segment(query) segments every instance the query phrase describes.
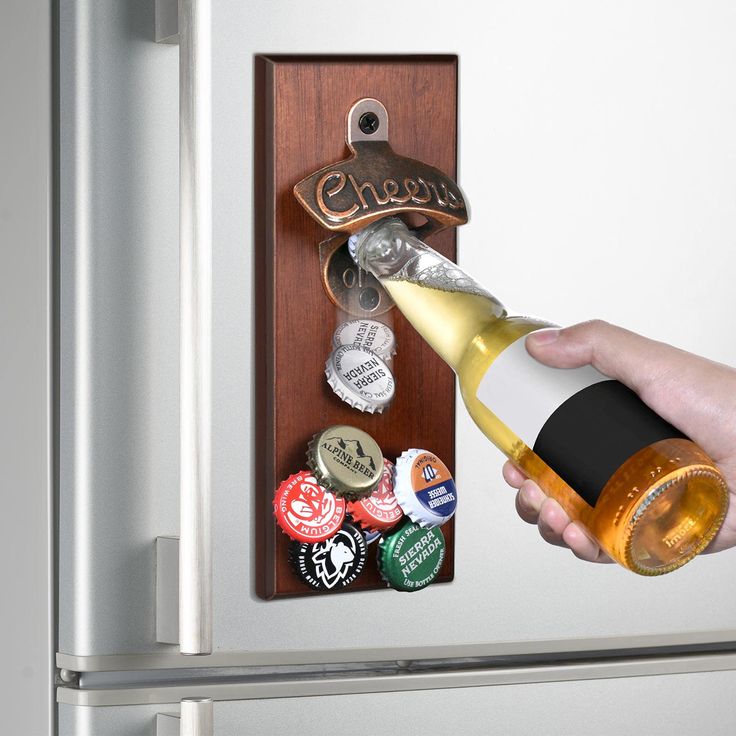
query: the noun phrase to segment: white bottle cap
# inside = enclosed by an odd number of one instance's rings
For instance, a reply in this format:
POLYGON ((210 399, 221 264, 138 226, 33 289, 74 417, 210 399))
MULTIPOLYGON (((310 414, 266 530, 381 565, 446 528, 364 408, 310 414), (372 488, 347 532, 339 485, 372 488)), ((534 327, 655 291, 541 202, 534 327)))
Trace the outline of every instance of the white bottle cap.
POLYGON ((440 526, 450 519, 455 513, 457 504, 457 494, 454 480, 449 470, 437 456, 430 452, 420 449, 411 449, 406 451, 396 460, 394 493, 398 502, 405 514, 422 527, 429 528, 440 526))
POLYGON ((335 349, 326 362, 325 373, 329 384, 337 396, 354 408, 367 413, 381 413, 392 401, 395 391, 395 379, 384 359, 372 351, 359 345, 344 345, 335 349))
POLYGON ((390 327, 381 321, 370 319, 356 319, 340 323, 333 335, 333 347, 337 348, 346 345, 359 345, 367 348, 377 354, 384 359, 390 359, 396 352, 396 343, 394 334, 390 327))

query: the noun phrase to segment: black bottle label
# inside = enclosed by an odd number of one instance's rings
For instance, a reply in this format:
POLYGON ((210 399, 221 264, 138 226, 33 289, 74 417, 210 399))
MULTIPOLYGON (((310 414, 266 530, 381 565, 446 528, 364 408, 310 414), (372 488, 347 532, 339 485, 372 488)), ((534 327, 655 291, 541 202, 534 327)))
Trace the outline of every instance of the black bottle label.
POLYGON ((604 486, 620 466, 638 451, 660 440, 685 437, 681 433, 647 407, 634 392, 615 380, 606 380, 592 385, 580 391, 560 405, 544 424, 533 446, 534 451, 591 506, 595 505, 604 486))

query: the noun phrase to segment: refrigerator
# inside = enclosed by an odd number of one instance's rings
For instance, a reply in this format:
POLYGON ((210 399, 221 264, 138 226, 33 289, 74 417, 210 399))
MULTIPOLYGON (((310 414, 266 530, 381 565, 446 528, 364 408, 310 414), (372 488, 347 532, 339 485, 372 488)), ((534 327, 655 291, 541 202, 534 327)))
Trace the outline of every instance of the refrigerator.
MULTIPOLYGON (((731 81, 736 64, 736 16, 729 2, 492 2, 359 3, 205 0, 60 0, 7 4, 2 76, 14 96, 3 153, 14 174, 6 178, 3 256, 4 327, 3 452, 9 509, 3 533, 9 598, 26 601, 7 623, 11 661, 25 664, 5 684, 15 734, 114 736, 364 733, 451 734, 598 734, 733 733, 736 727, 731 694, 736 686, 736 554, 703 555, 673 574, 645 579, 614 565, 587 564, 548 544, 514 512, 514 493, 500 478, 504 459, 473 424, 452 388, 445 393, 459 503, 452 536, 453 568, 444 581, 409 594, 375 586, 341 594, 264 596, 264 516, 256 507, 273 493, 262 472, 264 436, 279 429, 263 424, 259 401, 280 382, 280 371, 268 371, 265 337, 294 326, 275 322, 264 332, 261 304, 263 241, 258 218, 278 216, 287 190, 269 193, 262 144, 274 121, 264 109, 263 69, 282 64, 350 64, 448 63, 454 74, 452 170, 471 205, 471 219, 456 232, 458 262, 506 304, 564 325, 598 317, 734 366, 732 274, 736 268, 736 99, 731 81), (188 231, 200 272, 179 260, 188 231), (191 439, 189 455, 179 445, 183 421, 191 439), (197 251, 211 223, 211 253, 197 251), (185 277, 199 300, 180 297, 185 277), (180 228, 180 204, 194 208, 180 228), (196 375, 180 380, 183 359, 196 375)), ((410 133, 396 129, 398 153, 416 156, 448 101, 417 87, 410 104, 420 112, 410 133)), ((320 265, 311 226, 299 266, 307 276, 320 265)), ((325 129, 343 128, 347 109, 326 102, 325 129)), ((308 380, 292 401, 307 408, 322 386, 308 380)), ((303 142, 304 151, 317 144, 321 121, 303 142)), ((355 99, 372 96, 370 84, 356 83, 355 99)), ((308 326, 315 314, 292 312, 308 326)), ((386 108, 399 120, 399 98, 386 108)))

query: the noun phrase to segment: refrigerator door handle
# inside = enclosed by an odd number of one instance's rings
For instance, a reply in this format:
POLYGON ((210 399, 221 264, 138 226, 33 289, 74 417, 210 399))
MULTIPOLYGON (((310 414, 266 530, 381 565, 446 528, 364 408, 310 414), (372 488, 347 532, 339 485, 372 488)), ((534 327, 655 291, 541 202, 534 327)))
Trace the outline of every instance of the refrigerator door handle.
POLYGON ((156 736, 214 736, 214 707, 212 698, 186 698, 181 701, 180 708, 180 714, 157 714, 156 725, 156 736))
POLYGON ((211 491, 211 373, 212 259, 211 67, 211 0, 177 0, 156 0, 156 41, 179 42, 179 89, 180 283, 180 533, 179 556, 179 646, 182 654, 193 655, 211 654, 212 648, 212 559, 210 519, 211 491))

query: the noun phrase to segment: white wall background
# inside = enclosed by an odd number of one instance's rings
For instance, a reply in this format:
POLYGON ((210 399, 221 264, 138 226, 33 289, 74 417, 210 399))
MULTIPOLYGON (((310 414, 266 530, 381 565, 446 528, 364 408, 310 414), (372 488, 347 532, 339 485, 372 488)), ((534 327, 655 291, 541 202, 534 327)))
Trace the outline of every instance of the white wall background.
POLYGON ((461 81, 468 94, 463 95, 460 130, 478 131, 474 116, 484 111, 486 140, 463 137, 461 180, 474 207, 472 224, 461 232, 463 262, 479 272, 509 305, 565 323, 600 316, 720 360, 736 364, 736 340, 730 327, 733 276, 736 272, 736 87, 736 6, 727 2, 644 2, 494 2, 487 7, 483 51, 477 38, 474 55, 462 54, 461 81))

